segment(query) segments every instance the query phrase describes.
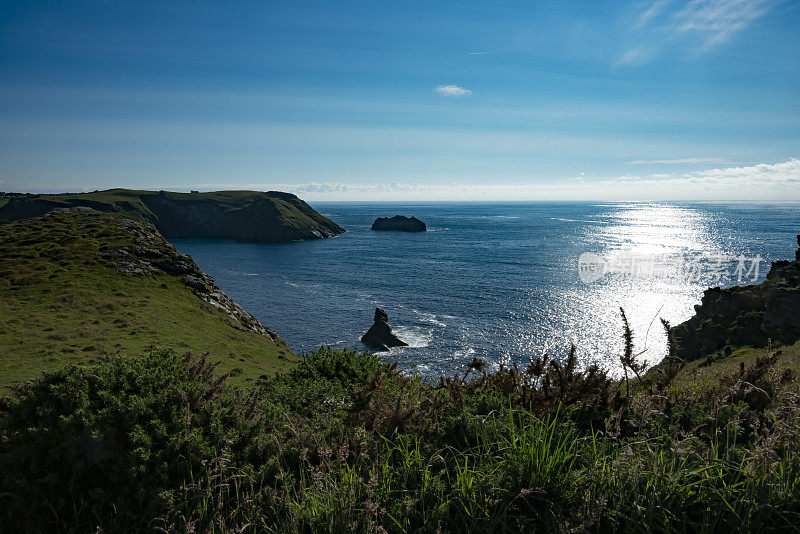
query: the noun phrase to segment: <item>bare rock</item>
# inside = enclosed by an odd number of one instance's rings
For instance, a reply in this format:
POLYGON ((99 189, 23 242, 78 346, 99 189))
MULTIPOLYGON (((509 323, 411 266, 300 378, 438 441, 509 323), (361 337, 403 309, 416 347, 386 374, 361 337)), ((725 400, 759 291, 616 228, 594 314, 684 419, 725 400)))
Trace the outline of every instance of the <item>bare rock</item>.
MULTIPOLYGON (((693 360, 715 352, 728 344, 735 346, 764 346, 769 340, 788 344, 800 340, 800 248, 795 252, 795 261, 777 261, 773 263, 765 281, 758 285, 730 287, 725 289, 712 288, 705 291, 700 304, 695 306, 695 315, 687 321, 671 329, 677 344, 677 355, 684 359, 693 360)), ((800 247, 800 235, 797 243, 800 247)))
POLYGON ((415 217, 408 217, 397 215, 390 218, 384 217, 380 217, 374 221, 374 222, 370 230, 385 231, 425 232, 427 228, 425 223, 415 217))
POLYGON ((374 323, 366 333, 361 337, 361 342, 374 349, 381 351, 388 351, 391 347, 406 346, 408 345, 401 340, 393 333, 388 321, 388 314, 380 308, 376 306, 374 318, 374 323))

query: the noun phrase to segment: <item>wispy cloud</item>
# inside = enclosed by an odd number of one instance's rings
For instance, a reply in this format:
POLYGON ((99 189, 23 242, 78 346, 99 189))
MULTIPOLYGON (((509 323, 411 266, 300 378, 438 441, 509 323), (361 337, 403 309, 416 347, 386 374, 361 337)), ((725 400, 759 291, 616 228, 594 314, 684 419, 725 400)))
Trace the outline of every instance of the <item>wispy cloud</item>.
POLYGON ((617 64, 625 66, 636 66, 644 64, 656 56, 661 49, 678 44, 683 44, 696 51, 705 51, 721 45, 752 25, 755 21, 762 17, 776 4, 778 0, 691 0, 687 1, 665 0, 653 0, 643 6, 631 24, 632 31, 638 32, 640 42, 629 47, 618 57, 617 64))
POLYGON ((653 164, 731 164, 735 162, 723 158, 713 157, 693 157, 689 158, 676 159, 662 160, 639 160, 631 161, 628 163, 634 165, 653 164))
POLYGON ((696 35, 702 42, 704 47, 709 47, 721 44, 749 26, 756 20, 765 14, 770 6, 769 0, 693 0, 673 15, 673 28, 679 33, 696 35))
POLYGON ((635 26, 637 28, 641 27, 648 23, 652 19, 662 12, 668 5, 672 3, 672 0, 653 0, 639 16, 636 21, 635 26))
POLYGON ((655 49, 651 46, 646 46, 637 46, 626 51, 622 54, 617 63, 622 66, 638 66, 648 63, 655 53, 655 49))
POLYGON ((460 97, 469 96, 473 93, 471 90, 460 87, 459 86, 450 84, 451 85, 441 85, 435 88, 434 91, 439 94, 450 97, 460 97))
POLYGON ((483 52, 469 52, 466 54, 471 55, 485 55, 494 54, 494 52, 490 52, 487 51, 483 52))
POLYGON ((421 184, 414 183, 408 184, 404 184, 396 182, 388 183, 360 184, 350 184, 330 181, 332 182, 313 183, 287 187, 297 195, 310 193, 314 194, 321 193, 349 193, 355 195, 392 193, 403 193, 426 192, 429 188, 421 184))

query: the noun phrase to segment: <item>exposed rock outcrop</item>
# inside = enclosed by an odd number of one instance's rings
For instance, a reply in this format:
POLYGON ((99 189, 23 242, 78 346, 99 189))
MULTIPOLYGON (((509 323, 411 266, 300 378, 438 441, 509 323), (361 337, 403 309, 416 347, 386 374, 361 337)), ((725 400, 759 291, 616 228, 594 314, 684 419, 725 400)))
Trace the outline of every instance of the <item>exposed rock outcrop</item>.
POLYGON ((390 218, 384 217, 380 217, 374 221, 371 230, 386 231, 425 232, 427 228, 425 223, 415 217, 408 217, 397 215, 390 218))
POLYGON ((727 289, 713 288, 706 290, 699 305, 695 305, 695 316, 672 329, 677 345, 678 356, 688 360, 693 360, 714 352, 729 344, 733 346, 762 346, 770 340, 780 343, 792 343, 800 339, 800 247, 794 261, 779 261, 773 263, 765 281, 757 285, 732 287, 727 289))
POLYGON ((401 340, 393 333, 388 321, 388 314, 380 308, 376 306, 374 318, 374 323, 366 333, 361 337, 361 342, 374 349, 381 351, 388 351, 390 347, 407 346, 407 344, 401 340))

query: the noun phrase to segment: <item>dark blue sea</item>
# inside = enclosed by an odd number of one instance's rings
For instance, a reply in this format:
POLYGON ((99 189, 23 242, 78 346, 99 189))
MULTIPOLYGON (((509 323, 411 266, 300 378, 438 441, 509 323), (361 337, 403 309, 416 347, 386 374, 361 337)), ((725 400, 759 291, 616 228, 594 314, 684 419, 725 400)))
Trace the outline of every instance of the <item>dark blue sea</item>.
POLYGON ((762 282, 772 261, 793 258, 800 226, 800 204, 588 203, 312 203, 313 207, 346 228, 347 233, 335 238, 282 244, 247 243, 222 240, 174 240, 179 251, 190 254, 201 268, 215 278, 219 286, 266 325, 276 330, 298 354, 324 344, 365 350, 358 339, 370 326, 376 305, 387 311, 395 333, 410 346, 393 350, 384 357, 426 375, 449 374, 477 355, 493 364, 522 362, 546 352, 559 357, 574 343, 583 363, 596 362, 615 372, 622 347, 620 307, 625 309, 634 331, 636 345, 652 363, 664 356, 665 338, 659 317, 676 324, 689 318, 706 287, 762 282), (428 233, 373 232, 369 229, 376 216, 413 215, 428 223, 428 233))

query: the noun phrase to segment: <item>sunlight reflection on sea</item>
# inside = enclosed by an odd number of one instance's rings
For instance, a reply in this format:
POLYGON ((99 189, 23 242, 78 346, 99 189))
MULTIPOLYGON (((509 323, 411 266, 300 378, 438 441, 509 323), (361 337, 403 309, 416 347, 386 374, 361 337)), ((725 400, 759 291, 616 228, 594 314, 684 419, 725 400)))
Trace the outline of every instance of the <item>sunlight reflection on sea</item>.
POLYGON ((763 280, 771 261, 794 257, 795 235, 800 232, 800 209, 794 204, 585 203, 565 202, 497 204, 464 203, 368 204, 314 204, 316 208, 349 230, 335 239, 283 244, 240 243, 217 240, 176 240, 177 249, 192 255, 201 267, 215 277, 222 288, 301 352, 327 343, 364 350, 358 339, 370 324, 374 306, 383 306, 398 334, 407 336, 411 346, 394 350, 385 357, 428 374, 450 373, 476 355, 495 365, 515 361, 523 364, 543 351, 560 357, 575 343, 582 363, 598 362, 615 372, 622 344, 619 308, 623 307, 634 330, 636 346, 651 363, 663 358, 666 343, 660 317, 676 324, 690 317, 705 287, 740 283, 733 269, 736 257, 763 258, 759 271, 748 274, 741 283, 763 280), (399 213, 424 219, 431 231, 420 234, 369 231, 374 218, 399 213), (578 270, 582 253, 592 253, 612 267, 596 280, 584 284, 578 270))

